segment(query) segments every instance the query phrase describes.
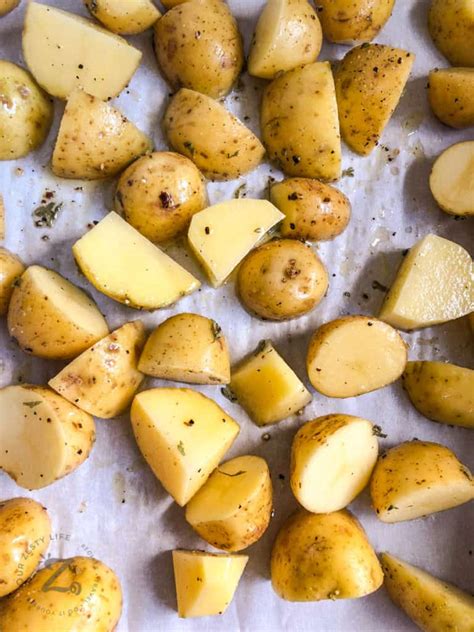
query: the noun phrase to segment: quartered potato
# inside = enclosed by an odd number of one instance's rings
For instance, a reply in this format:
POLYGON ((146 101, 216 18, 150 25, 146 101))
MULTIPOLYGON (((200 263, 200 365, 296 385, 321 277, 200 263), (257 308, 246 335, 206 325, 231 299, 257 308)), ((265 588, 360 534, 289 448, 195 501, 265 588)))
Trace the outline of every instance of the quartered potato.
POLYGON ((432 0, 428 16, 428 25, 431 36, 436 46, 452 65, 474 67, 474 49, 473 45, 474 27, 474 8, 471 0, 432 0))
POLYGON ((93 17, 100 21, 107 29, 115 33, 126 35, 138 34, 151 27, 161 15, 152 0, 84 0, 85 5, 93 17))
POLYGON ((47 486, 73 471, 87 459, 95 441, 95 425, 92 417, 70 403, 48 388, 30 385, 17 385, 0 389, 0 444, 3 448, 0 452, 0 469, 4 470, 20 486, 27 489, 39 489, 47 486))
POLYGON ((436 117, 445 124, 454 128, 462 128, 474 126, 474 68, 446 68, 432 70, 429 75, 428 96, 431 108, 436 117))
POLYGON ((25 269, 25 266, 17 256, 4 248, 0 248, 0 315, 4 316, 7 312, 14 286, 15 281, 22 275, 25 269))
POLYGON ((20 0, 0 0, 0 17, 4 16, 10 12, 18 6, 20 2, 20 0))
POLYGON ((325 38, 332 42, 352 45, 365 42, 370 42, 380 31, 391 15, 395 0, 318 0, 319 16, 325 38))
POLYGON ((316 330, 310 342, 307 357, 307 368, 310 381, 315 389, 326 396, 340 398, 353 397, 379 389, 397 380, 403 372, 407 359, 407 350, 404 341, 396 330, 378 319, 365 316, 346 316, 324 324, 316 330))
POLYGON ((444 212, 458 216, 474 216, 474 141, 465 141, 451 146, 438 157, 433 166, 430 177, 430 188, 434 198, 444 212))
POLYGON ((449 509, 474 499, 474 480, 470 472, 447 447, 434 443, 413 440, 401 444, 390 449, 379 458, 374 470, 370 488, 372 503, 378 518, 384 522, 391 523, 415 519, 433 513, 449 509))

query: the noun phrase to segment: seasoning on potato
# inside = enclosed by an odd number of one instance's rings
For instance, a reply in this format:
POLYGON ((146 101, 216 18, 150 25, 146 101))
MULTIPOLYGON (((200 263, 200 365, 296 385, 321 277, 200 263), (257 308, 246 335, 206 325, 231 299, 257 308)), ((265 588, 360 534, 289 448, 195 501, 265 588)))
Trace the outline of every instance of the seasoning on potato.
POLYGON ((451 146, 439 155, 432 168, 429 183, 432 194, 441 209, 447 213, 455 216, 468 217, 474 216, 474 182, 472 166, 474 159, 474 141, 465 141, 451 146))
POLYGON ((334 43, 354 45, 371 41, 380 31, 391 16, 395 0, 353 0, 349 2, 345 0, 318 0, 319 16, 325 38, 334 43))
POLYGON ((151 0, 106 0, 84 0, 84 4, 94 18, 100 21, 106 28, 115 33, 125 35, 131 35, 141 33, 151 27, 161 15, 151 0))
POLYGON ((22 275, 25 269, 25 266, 17 256, 4 248, 0 248, 0 315, 4 315, 7 313, 12 293, 13 293, 15 281, 22 275))
POLYGON ((474 48, 472 44, 474 31, 474 14, 471 0, 432 0, 428 16, 428 25, 430 34, 436 46, 452 65, 459 66, 474 67, 474 48))
POLYGON ((454 128, 462 128, 474 126, 474 68, 445 68, 432 70, 429 75, 428 92, 429 103, 434 114, 442 123, 454 128))

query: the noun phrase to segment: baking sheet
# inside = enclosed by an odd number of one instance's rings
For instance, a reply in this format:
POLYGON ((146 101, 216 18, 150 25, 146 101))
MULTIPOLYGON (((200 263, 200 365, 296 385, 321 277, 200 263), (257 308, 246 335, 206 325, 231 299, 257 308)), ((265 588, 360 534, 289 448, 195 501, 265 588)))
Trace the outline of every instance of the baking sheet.
MULTIPOLYGON (((142 318, 149 329, 176 312, 192 311, 216 318, 228 336, 233 361, 238 359, 268 337, 307 384, 305 354, 310 334, 319 324, 347 313, 376 314, 384 294, 371 284, 390 285, 403 251, 431 231, 473 249, 472 221, 459 221, 440 212, 429 193, 428 176, 434 157, 451 144, 472 137, 472 131, 455 131, 442 126, 429 113, 425 91, 429 69, 448 65, 432 45, 426 26, 428 0, 398 0, 393 16, 376 41, 402 47, 417 54, 414 69, 403 98, 383 136, 382 145, 368 158, 359 158, 344 147, 343 169, 353 168, 355 175, 342 178, 338 186, 351 198, 354 218, 343 236, 316 247, 331 273, 328 296, 314 311, 298 320, 275 324, 253 319, 240 307, 231 284, 216 291, 210 288, 195 262, 181 246, 169 251, 204 282, 201 290, 170 308, 146 315, 119 305, 97 292, 77 273, 70 247, 87 229, 87 225, 110 210, 114 182, 90 183, 55 179, 48 168, 63 104, 55 101, 55 123, 43 148, 23 160, 0 163, 0 189, 7 211, 6 247, 18 253, 27 264, 38 263, 53 268, 92 294, 113 328, 131 319, 142 318), (31 214, 47 188, 54 191, 63 208, 53 229, 35 228, 31 214)), ((302 421, 335 411, 361 415, 380 425, 388 436, 380 441, 383 448, 414 437, 447 444, 471 470, 474 465, 472 431, 431 423, 414 411, 398 383, 373 393, 347 400, 332 400, 317 394, 303 414, 268 429, 270 440, 261 439, 265 431, 252 424, 240 407, 223 398, 218 387, 200 387, 241 423, 241 433, 228 456, 251 453, 266 457, 271 468, 275 492, 275 513, 266 535, 247 551, 251 558, 232 604, 222 617, 183 621, 177 618, 170 551, 175 547, 208 548, 184 521, 183 511, 168 497, 143 460, 135 444, 127 415, 117 420, 97 421, 97 442, 89 459, 73 474, 43 490, 28 493, 0 472, 0 498, 29 495, 46 505, 53 521, 54 536, 49 551, 50 558, 92 554, 112 567, 121 578, 125 601, 119 632, 227 630, 259 631, 377 632, 381 629, 400 632, 414 629, 414 625, 392 605, 383 589, 361 600, 302 604, 285 603, 273 593, 269 579, 269 553, 277 529, 296 506, 287 482, 291 438, 302 421)), ((385 525, 376 520, 366 491, 352 506, 377 551, 387 550, 469 590, 474 589, 474 503, 410 523, 385 525)), ((159 124, 170 91, 158 73, 153 54, 151 32, 128 39, 144 52, 142 64, 128 87, 113 103, 155 139, 157 149, 166 148, 159 124)), ((472 344, 466 318, 437 327, 406 335, 410 358, 446 360, 472 367, 472 344)), ((63 364, 24 356, 8 338, 4 320, 0 325, 0 386, 21 381, 45 383, 63 364)), ((211 203, 229 198, 244 181, 248 197, 264 197, 269 176, 281 179, 281 173, 263 164, 254 173, 235 182, 209 184, 211 203)), ((227 106, 239 116, 251 116, 250 127, 258 129, 258 103, 264 82, 243 76, 242 86, 225 99, 227 106)), ((0 57, 22 64, 21 31, 25 1, 22 7, 0 21, 0 57)), ((248 44, 262 0, 229 0, 248 44)), ((87 15, 81 1, 50 0, 49 4, 87 15)), ((326 44, 319 59, 339 59, 347 48, 326 44)), ((164 384, 158 380, 148 379, 143 388, 164 384)))

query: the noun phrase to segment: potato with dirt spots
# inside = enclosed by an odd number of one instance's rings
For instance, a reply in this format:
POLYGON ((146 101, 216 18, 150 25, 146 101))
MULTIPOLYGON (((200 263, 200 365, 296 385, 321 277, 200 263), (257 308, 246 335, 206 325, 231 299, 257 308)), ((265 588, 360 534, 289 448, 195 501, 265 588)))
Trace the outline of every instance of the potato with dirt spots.
POLYGON ((452 65, 459 66, 474 67, 474 8, 472 0, 432 0, 428 16, 428 25, 430 34, 436 46, 452 65))
POLYGON ((7 313, 10 299, 14 289, 14 282, 23 274, 25 267, 19 258, 14 254, 4 248, 0 248, 0 315, 4 315, 7 313))
POLYGON ((334 43, 353 45, 370 41, 378 34, 390 17, 396 0, 318 0, 319 16, 325 38, 334 43))

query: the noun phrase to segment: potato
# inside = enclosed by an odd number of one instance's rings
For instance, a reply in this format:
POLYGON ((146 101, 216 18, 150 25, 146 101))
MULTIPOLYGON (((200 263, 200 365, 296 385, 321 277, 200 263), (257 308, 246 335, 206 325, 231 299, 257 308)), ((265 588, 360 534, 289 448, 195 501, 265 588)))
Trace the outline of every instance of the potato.
POLYGON ((328 514, 312 514, 304 510, 298 510, 283 525, 278 534, 274 543, 271 558, 271 580, 274 591, 283 599, 296 602, 360 598, 376 591, 383 583, 383 574, 377 558, 359 522, 347 511, 341 511, 328 514))
POLYGON ((82 91, 75 91, 69 96, 61 122, 52 158, 52 171, 57 176, 65 178, 93 180, 106 178, 116 175, 135 159, 153 148, 152 140, 139 130, 116 109, 97 98, 82 91))
POLYGON ((131 415, 132 427, 139 447, 145 459, 166 490, 180 506, 184 506, 194 495, 205 482, 234 441, 239 432, 239 425, 212 400, 200 393, 190 389, 168 388, 157 388, 137 393, 132 404, 131 415))
POLYGON ((151 0, 84 0, 84 4, 91 14, 98 20, 108 29, 114 33, 128 35, 141 33, 151 27, 161 15, 151 0))
POLYGON ((109 333, 107 324, 94 301, 86 295, 84 291, 74 285, 54 271, 35 265, 27 268, 21 277, 16 281, 9 305, 8 316, 8 329, 10 334, 18 343, 24 352, 41 357, 55 359, 68 359, 74 357, 109 333))
POLYGON ((342 233, 348 225, 351 215, 351 206, 349 200, 343 193, 331 186, 314 179, 304 178, 289 178, 273 185, 270 190, 270 200, 286 216, 280 227, 280 233, 282 237, 314 241, 322 241, 332 239, 342 233))
POLYGON ((315 62, 320 52, 322 44, 322 30, 317 14, 307 0, 268 0, 259 18, 250 51, 248 62, 248 70, 251 75, 267 79, 273 79, 278 73, 288 71, 300 65, 315 62))
POLYGON ((328 180, 338 179, 341 174, 341 150, 338 115, 333 76, 329 62, 315 62, 289 71, 276 78, 264 91, 261 108, 261 122, 262 138, 270 159, 274 161, 286 174, 328 180))
POLYGON ((83 632, 113 632, 120 618, 122 607, 122 592, 119 579, 111 569, 97 559, 77 556, 72 558, 58 560, 42 569, 27 583, 6 599, 0 603, 0 629, 12 632, 28 631, 43 632, 63 632, 75 630, 83 632))
POLYGON ((192 251, 205 270, 212 285, 217 288, 226 281, 233 271, 252 248, 266 237, 266 233, 278 224, 284 216, 269 201, 239 198, 219 203, 209 207, 193 216, 188 233, 188 238, 192 251))
POLYGON ((364 44, 350 50, 339 64, 335 73, 335 85, 341 133, 343 140, 355 152, 362 155, 369 155, 378 144, 379 140, 399 101, 411 71, 415 56, 403 50, 379 44, 364 44))
POLYGON ((257 349, 234 368, 231 377, 231 390, 253 421, 260 426, 276 423, 299 412, 311 401, 312 397, 302 382, 290 367, 274 348, 269 340, 261 342, 257 349))
POLYGON ((95 427, 93 418, 70 403, 46 387, 27 385, 17 385, 0 389, 0 442, 2 446, 0 453, 0 467, 20 486, 27 489, 39 489, 47 486, 73 471, 87 459, 95 441, 95 427))
POLYGON ((22 41, 24 58, 30 70, 37 81, 49 94, 65 100, 75 89, 79 88, 96 97, 104 100, 117 96, 129 82, 140 62, 143 53, 133 47, 124 39, 98 26, 91 21, 77 15, 49 6, 30 1, 27 6, 22 41))
POLYGON ((432 0, 428 16, 428 25, 431 36, 436 46, 452 65, 474 67, 474 48, 472 44, 474 33, 474 12, 471 0, 432 0))
POLYGON ((200 287, 200 282, 171 258, 155 246, 118 215, 112 211, 73 245, 73 254, 81 270, 96 289, 117 301, 131 307, 152 310, 170 305, 200 287))
POLYGON ((139 370, 146 374, 157 378, 197 384, 227 384, 230 380, 230 359, 227 341, 219 325, 213 320, 197 314, 187 313, 182 313, 169 318, 158 326, 149 337, 139 360, 139 370))
POLYGON ((269 469, 265 460, 256 456, 240 456, 220 465, 186 506, 186 520, 203 539, 216 548, 231 551, 239 551, 248 547, 260 539, 269 525, 272 508, 272 486, 269 469))
POLYGON ((14 254, 4 248, 0 248, 0 315, 4 315, 7 313, 10 300, 14 288, 14 284, 18 278, 23 274, 25 267, 21 260, 14 254))
POLYGON ((40 503, 28 498, 15 498, 0 502, 0 557, 2 564, 0 571, 0 598, 14 591, 32 575, 43 558, 50 543, 51 523, 46 510, 40 503))
POLYGON ((426 572, 399 559, 387 553, 382 553, 381 561, 385 576, 385 586, 392 601, 406 613, 418 627, 427 632, 443 632, 447 630, 455 630, 459 632, 471 632, 474 628, 474 597, 453 585, 436 578, 426 572))
POLYGON ((353 45, 360 43, 370 42, 379 32, 391 16, 395 0, 351 0, 318 0, 319 16, 325 38, 332 42, 353 45))
POLYGON ((451 146, 439 156, 433 165, 429 181, 432 194, 441 209, 447 213, 458 216, 474 216, 474 181, 472 177, 472 166, 474 159, 474 141, 465 141, 451 146))
POLYGON ((474 126, 474 68, 447 68, 432 70, 429 75, 428 96, 431 108, 436 117, 445 124, 454 128, 462 128, 474 126))
POLYGON ((313 513, 328 513, 342 509, 351 503, 367 485, 376 462, 378 453, 378 443, 373 424, 368 420, 344 414, 330 414, 305 423, 297 432, 292 442, 290 484, 294 495, 303 507, 313 513))
POLYGON ((234 179, 251 171, 262 161, 265 151, 259 139, 220 103, 198 92, 182 88, 172 98, 164 115, 163 128, 169 143, 174 150, 190 158, 207 178, 214 180, 225 180, 234 179))
POLYGON ((232 600, 248 560, 248 556, 243 555, 215 554, 199 551, 174 550, 172 553, 178 611, 179 616, 183 618, 219 615, 224 613, 232 600))
POLYGON ((323 298, 328 287, 328 276, 325 266, 309 245, 295 240, 283 239, 269 242, 252 251, 243 262, 238 272, 237 291, 244 305, 252 312, 264 319, 283 320, 298 317, 312 310, 323 298))
POLYGON ((122 214, 127 221, 152 242, 159 243, 173 238, 186 231, 193 215, 207 206, 207 193, 203 178, 196 166, 188 158, 172 152, 155 152, 138 159, 124 171, 119 180, 115 195, 115 209, 122 214))
POLYGON ((190 0, 161 0, 161 4, 166 8, 169 9, 176 6, 188 1, 190 0))
POLYGON ((190 0, 173 8, 157 21, 154 28, 155 32, 154 45, 158 63, 166 79, 175 90, 182 87, 200 92, 214 98, 222 97, 229 92, 241 72, 244 60, 242 40, 237 23, 225 2, 218 0, 190 0))
POLYGON ((374 509, 381 522, 392 523, 415 519, 433 513, 449 509, 467 502, 474 498, 474 479, 469 471, 447 447, 434 443, 412 440, 391 448, 380 457, 373 472, 370 489, 374 509))
POLYGON ((309 345, 307 357, 307 369, 310 381, 316 390, 329 397, 344 398, 356 396, 379 389, 397 380, 403 373, 407 360, 407 347, 397 331, 385 323, 371 317, 356 315, 343 317, 329 322, 319 327, 314 333, 309 345))
POLYGON ((20 0, 0 0, 0 17, 4 16, 10 12, 18 6, 20 2, 20 0))
POLYGON ((145 342, 145 333, 142 321, 135 321, 124 324, 77 357, 48 382, 49 386, 60 395, 83 410, 94 416, 107 419, 120 415, 129 405, 144 376, 137 368, 138 359, 145 342))
POLYGON ((12 160, 23 157, 41 145, 48 134, 53 118, 54 109, 52 103, 33 79, 30 74, 15 64, 4 60, 0 60, 0 160, 12 160))
POLYGON ((434 235, 427 235, 413 246, 402 262, 389 292, 386 297, 379 315, 381 319, 395 327, 409 330, 427 327, 459 318, 474 311, 474 269, 471 257, 467 251, 456 243, 434 235))

